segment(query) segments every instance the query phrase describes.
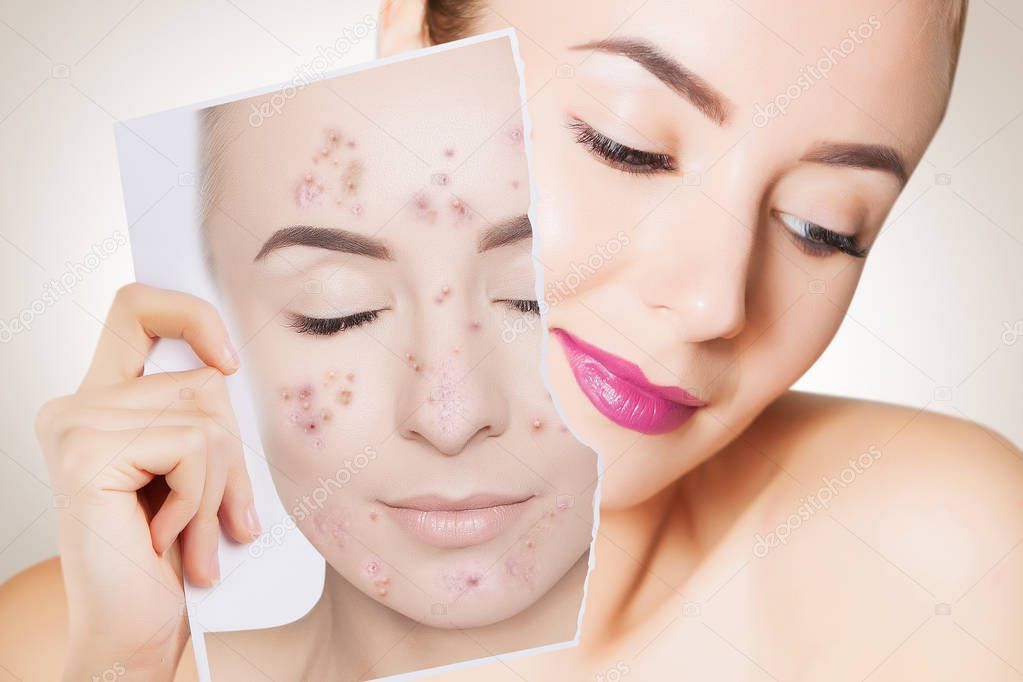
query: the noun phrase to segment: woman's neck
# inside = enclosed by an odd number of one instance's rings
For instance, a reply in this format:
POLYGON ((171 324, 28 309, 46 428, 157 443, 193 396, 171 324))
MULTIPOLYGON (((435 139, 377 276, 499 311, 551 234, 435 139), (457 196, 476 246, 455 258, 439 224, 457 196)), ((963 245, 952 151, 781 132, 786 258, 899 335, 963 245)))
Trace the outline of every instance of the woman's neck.
POLYGON ((328 566, 323 595, 309 614, 292 626, 294 647, 308 664, 304 678, 320 679, 365 680, 569 640, 574 638, 589 556, 584 554, 556 585, 525 611, 498 623, 477 628, 449 629, 428 626, 411 619, 364 594, 328 566))

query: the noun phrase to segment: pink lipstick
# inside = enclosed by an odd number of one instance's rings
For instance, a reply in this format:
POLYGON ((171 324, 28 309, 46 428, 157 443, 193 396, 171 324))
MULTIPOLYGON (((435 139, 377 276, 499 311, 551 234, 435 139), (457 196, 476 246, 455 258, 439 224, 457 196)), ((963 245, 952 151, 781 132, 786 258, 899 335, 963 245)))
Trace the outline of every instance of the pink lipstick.
POLYGON ((388 513, 400 526, 422 542, 443 548, 459 548, 482 544, 498 536, 519 517, 533 496, 521 497, 479 494, 458 500, 451 500, 434 495, 426 495, 384 503, 388 513))
POLYGON ((587 343, 563 330, 551 329, 561 343, 575 378, 582 391, 598 411, 616 424, 641 433, 652 435, 668 433, 680 427, 700 408, 707 404, 677 386, 660 386, 649 381, 638 365, 587 343))

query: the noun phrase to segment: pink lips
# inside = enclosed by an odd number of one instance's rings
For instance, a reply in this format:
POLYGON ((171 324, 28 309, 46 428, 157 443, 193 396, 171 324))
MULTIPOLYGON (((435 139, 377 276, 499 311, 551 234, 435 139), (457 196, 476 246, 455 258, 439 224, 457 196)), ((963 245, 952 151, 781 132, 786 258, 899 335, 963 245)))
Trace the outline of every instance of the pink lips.
POLYGON ((651 435, 668 433, 680 427, 705 403, 677 386, 662 386, 651 383, 637 365, 585 342, 562 329, 551 329, 562 344, 572 371, 582 391, 601 414, 617 424, 638 432, 651 435))
POLYGON ((518 498, 485 494, 481 494, 458 500, 450 500, 432 495, 426 495, 385 503, 388 513, 400 526, 423 542, 442 548, 460 548, 481 544, 498 536, 519 517, 532 497, 518 498))

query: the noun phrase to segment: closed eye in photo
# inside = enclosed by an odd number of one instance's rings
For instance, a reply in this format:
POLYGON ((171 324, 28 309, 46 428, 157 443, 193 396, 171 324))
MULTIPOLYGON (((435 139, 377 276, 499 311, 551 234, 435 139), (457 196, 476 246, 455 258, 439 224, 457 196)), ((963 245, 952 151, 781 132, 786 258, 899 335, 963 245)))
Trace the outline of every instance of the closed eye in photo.
POLYGON ((825 227, 788 213, 777 211, 775 213, 787 232, 793 239, 798 247, 806 254, 817 257, 829 256, 837 252, 841 252, 857 258, 865 258, 867 254, 867 249, 859 246, 856 241, 855 237, 838 233, 825 227))
POLYGON ((575 134, 575 141, 586 148, 588 152, 607 165, 624 172, 636 174, 653 174, 670 173, 678 170, 674 159, 669 154, 640 150, 625 145, 605 135, 580 119, 574 119, 565 124, 575 134))
POLYGON ((540 315, 540 309, 538 301, 534 299, 504 299, 497 302, 502 303, 511 309, 516 310, 526 315, 540 315))
POLYGON ((336 334, 371 323, 377 319, 381 310, 371 310, 334 318, 318 318, 295 314, 290 314, 289 326, 301 334, 328 336, 336 334))

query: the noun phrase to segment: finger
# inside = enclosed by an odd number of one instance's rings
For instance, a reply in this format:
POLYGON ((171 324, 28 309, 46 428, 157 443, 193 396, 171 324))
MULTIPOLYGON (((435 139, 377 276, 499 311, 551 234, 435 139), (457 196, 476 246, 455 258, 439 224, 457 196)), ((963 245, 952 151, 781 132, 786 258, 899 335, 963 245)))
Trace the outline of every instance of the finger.
POLYGON ((145 360, 157 338, 179 338, 185 340, 203 362, 229 375, 238 368, 238 359, 220 315, 212 305, 197 297, 181 292, 159 289, 135 283, 127 285, 119 290, 109 312, 90 367, 82 383, 83 387, 111 385, 142 374, 145 360))
POLYGON ((100 430, 118 430, 137 429, 161 426, 191 426, 206 430, 209 435, 208 447, 226 460, 227 473, 223 499, 219 511, 219 518, 228 534, 237 542, 248 543, 260 535, 261 529, 254 505, 251 484, 245 463, 243 446, 235 436, 204 412, 168 410, 87 408, 75 410, 65 418, 63 426, 67 428, 88 427, 100 430))
POLYGON ((153 438, 152 434, 159 434, 162 438, 145 451, 132 451, 128 453, 129 461, 140 469, 155 475, 163 475, 170 492, 149 524, 154 550, 159 554, 163 554, 197 513, 203 496, 208 455, 207 435, 204 429, 191 426, 164 426, 145 429, 139 440, 149 440, 153 438))
POLYGON ((163 372, 146 375, 122 384, 92 388, 79 394, 80 400, 92 407, 120 409, 189 410, 201 411, 211 415, 223 416, 225 425, 233 423, 234 417, 225 377, 219 370, 207 367, 177 372, 163 372))
POLYGON ((182 555, 182 563, 185 575, 195 584, 205 586, 212 586, 218 583, 220 579, 218 548, 220 536, 218 513, 223 498, 228 466, 227 459, 211 439, 207 439, 211 446, 208 452, 204 485, 201 500, 195 515, 187 524, 181 537, 182 555))
POLYGON ((228 460, 227 475, 223 500, 219 511, 220 519, 226 531, 235 541, 243 543, 251 542, 262 533, 261 526, 254 504, 251 482, 244 459, 244 451, 240 446, 236 452, 231 452, 228 460))

